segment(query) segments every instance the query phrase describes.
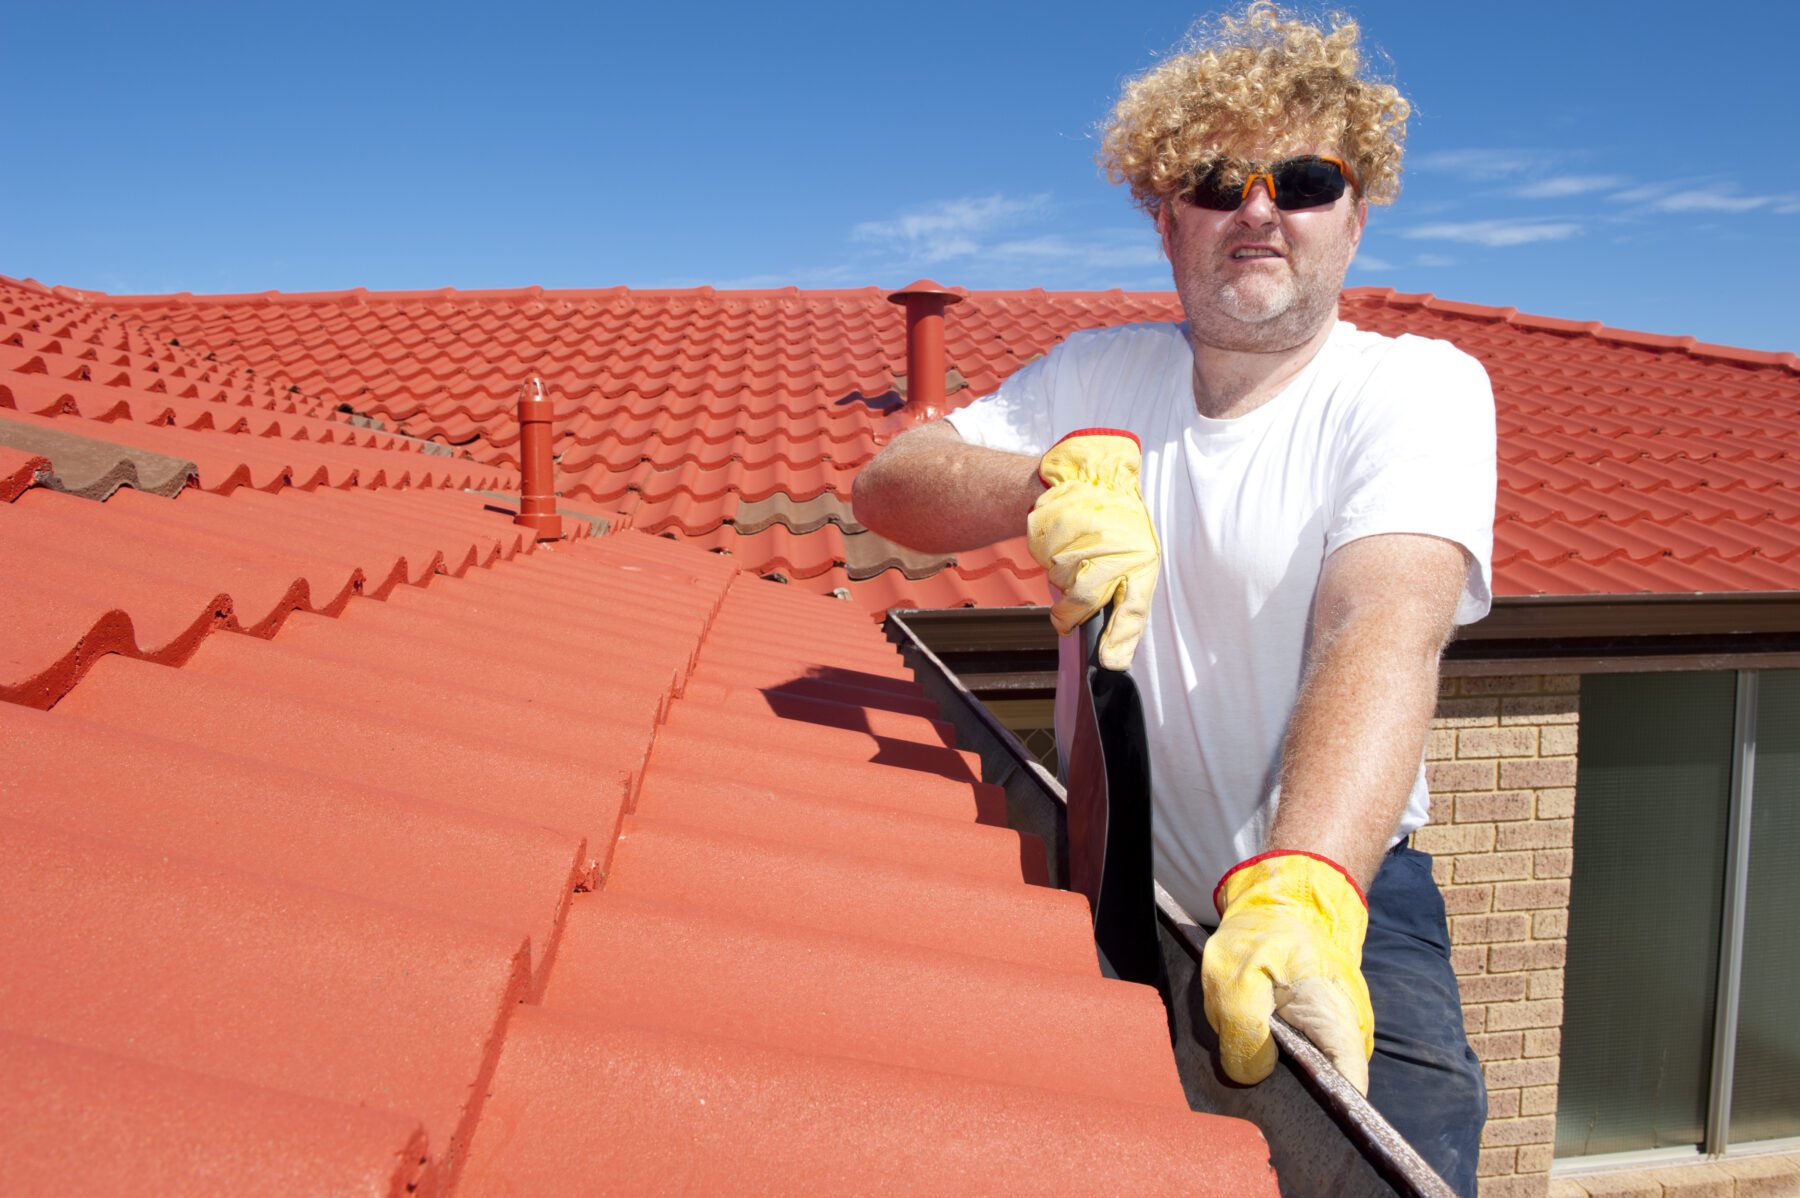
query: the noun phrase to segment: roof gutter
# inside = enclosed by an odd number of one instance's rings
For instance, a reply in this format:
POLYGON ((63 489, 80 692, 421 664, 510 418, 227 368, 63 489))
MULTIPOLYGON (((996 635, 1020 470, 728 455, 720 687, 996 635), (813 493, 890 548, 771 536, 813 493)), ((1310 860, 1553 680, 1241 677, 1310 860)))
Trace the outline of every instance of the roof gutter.
MULTIPOLYGON (((1192 1026, 1180 1002, 1175 1010, 1176 1054, 1192 1104, 1197 1109, 1252 1118, 1268 1140, 1285 1190, 1356 1195, 1402 1195, 1408 1198, 1454 1198, 1448 1186, 1305 1038, 1277 1019, 1274 1030, 1282 1055, 1276 1074, 1259 1086, 1222 1092, 1202 1075, 1213 1074, 1204 1029, 1192 1026)), ((983 780, 1004 788, 1010 826, 1040 836, 1046 847, 1046 868, 1051 885, 1068 888, 1067 796, 1062 786, 937 656, 908 622, 917 612, 890 611, 883 626, 928 697, 957 732, 960 744, 980 755, 983 780)), ((1158 884, 1155 897, 1165 959, 1191 979, 1197 969, 1208 933, 1158 884)))
MULTIPOLYGON (((1447 676, 1531 673, 1598 673, 1800 666, 1800 591, 1779 592, 1497 597, 1487 618, 1459 629, 1444 658, 1441 671, 1447 676)), ((1045 696, 1053 685, 1055 640, 1043 607, 908 611, 908 625, 953 664, 963 681, 982 696, 1045 696)))

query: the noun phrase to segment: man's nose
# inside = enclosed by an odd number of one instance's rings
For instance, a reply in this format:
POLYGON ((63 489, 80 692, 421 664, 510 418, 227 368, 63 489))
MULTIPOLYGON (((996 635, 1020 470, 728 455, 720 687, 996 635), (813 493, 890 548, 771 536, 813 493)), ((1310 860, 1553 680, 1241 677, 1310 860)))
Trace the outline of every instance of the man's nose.
POLYGON ((1236 212, 1237 219, 1242 223, 1259 226, 1270 224, 1276 219, 1277 209, 1270 191, 1270 185, 1266 178, 1260 177, 1252 180, 1248 195, 1244 198, 1236 212))

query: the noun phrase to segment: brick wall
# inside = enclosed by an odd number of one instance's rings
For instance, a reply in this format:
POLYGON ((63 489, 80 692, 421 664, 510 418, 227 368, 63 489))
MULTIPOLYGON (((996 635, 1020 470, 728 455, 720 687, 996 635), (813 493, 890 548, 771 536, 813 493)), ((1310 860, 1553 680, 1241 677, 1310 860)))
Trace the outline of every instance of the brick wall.
POLYGON ((1432 854, 1449 915, 1453 954, 1471 1043, 1483 1061, 1491 1109, 1480 1161, 1481 1198, 1542 1198, 1548 1192, 1559 1064, 1563 971, 1572 863, 1579 678, 1571 675, 1445 677, 1427 751, 1433 803, 1431 822, 1414 835, 1414 846, 1432 854))
POLYGON ((1686 1165, 1622 1170, 1558 1178, 1551 1183, 1549 1198, 1797 1198, 1800 1194, 1800 1153, 1753 1156, 1686 1165))

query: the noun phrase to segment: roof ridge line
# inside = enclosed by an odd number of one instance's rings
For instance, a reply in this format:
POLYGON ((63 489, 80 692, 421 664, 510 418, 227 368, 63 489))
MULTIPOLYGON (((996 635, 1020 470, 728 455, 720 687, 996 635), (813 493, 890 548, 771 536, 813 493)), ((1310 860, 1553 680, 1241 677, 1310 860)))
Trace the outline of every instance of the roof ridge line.
POLYGON ((1743 366, 1777 366, 1800 376, 1800 356, 1791 351, 1764 351, 1696 340, 1693 336, 1664 335, 1609 326, 1599 321, 1580 321, 1522 312, 1515 307, 1500 307, 1439 298, 1431 293, 1404 293, 1389 287, 1345 288, 1342 294, 1345 300, 1376 300, 1388 306, 1409 307, 1509 325, 1531 331, 1547 332, 1570 337, 1590 336, 1599 341, 1653 350, 1678 350, 1693 357, 1743 366))

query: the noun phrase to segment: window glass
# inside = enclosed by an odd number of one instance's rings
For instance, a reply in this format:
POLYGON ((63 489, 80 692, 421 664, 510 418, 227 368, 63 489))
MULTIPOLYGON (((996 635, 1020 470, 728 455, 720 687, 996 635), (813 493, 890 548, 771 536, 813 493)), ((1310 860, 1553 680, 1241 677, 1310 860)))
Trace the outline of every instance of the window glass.
POLYGON ((1580 1156, 1702 1143, 1707 1104, 1729 812, 1735 678, 1733 672, 1589 675, 1582 682, 1579 767, 1556 1148, 1557 1156, 1580 1156))
POLYGON ((1729 1138, 1734 1143, 1800 1135, 1800 669, 1761 672, 1752 799, 1749 881, 1729 1138))

